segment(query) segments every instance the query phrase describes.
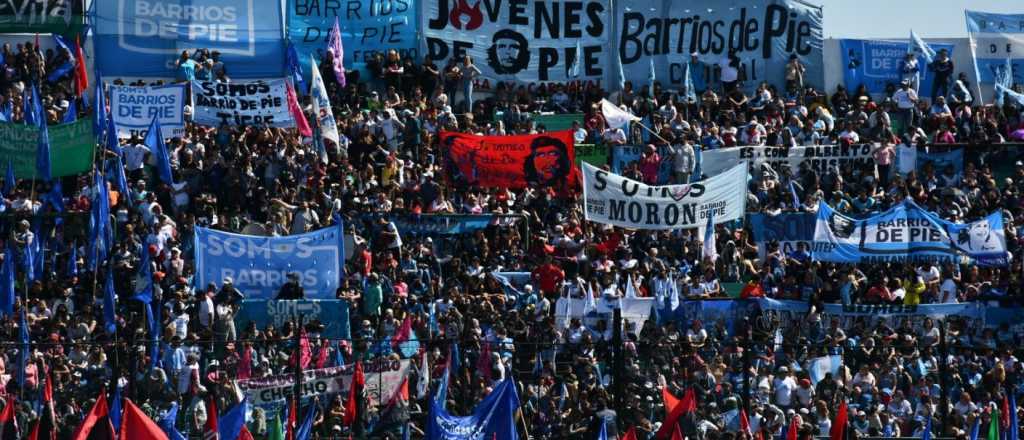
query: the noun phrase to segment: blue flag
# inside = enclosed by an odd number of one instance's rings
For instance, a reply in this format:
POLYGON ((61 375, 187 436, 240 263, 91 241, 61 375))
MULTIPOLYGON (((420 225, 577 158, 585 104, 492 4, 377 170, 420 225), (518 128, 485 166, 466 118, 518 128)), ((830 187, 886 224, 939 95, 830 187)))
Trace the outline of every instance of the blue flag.
POLYGON ((109 417, 113 426, 118 427, 114 429, 119 429, 121 425, 122 413, 122 401, 121 386, 117 385, 116 384, 113 396, 112 396, 109 408, 109 417))
POLYGON ((178 410, 178 402, 173 402, 168 410, 158 422, 158 426, 167 434, 169 440, 186 440, 185 436, 175 428, 178 410))
POLYGON ((73 62, 69 60, 64 63, 60 66, 52 71, 46 78, 47 82, 52 83, 58 82, 62 78, 73 71, 75 66, 73 62))
POLYGON ((23 120, 26 125, 38 125, 37 121, 38 115, 33 104, 32 95, 32 90, 28 87, 26 87, 23 92, 23 120))
POLYGON ((9 100, 4 103, 0 109, 0 113, 4 122, 12 122, 13 108, 13 102, 9 100))
POLYGON ((78 260, 77 251, 77 243, 73 242, 70 245, 67 270, 68 274, 72 276, 78 276, 79 273, 77 261, 78 260))
POLYGON ((1019 425, 1016 400, 1016 392, 1011 387, 1008 393, 1009 395, 1009 404, 1010 426, 1008 437, 1008 440, 1018 440, 1019 434, 1019 425))
POLYGON ((25 309, 24 306, 21 310, 19 326, 19 340, 20 344, 19 348, 18 367, 17 378, 19 385, 23 385, 25 381, 25 370, 29 360, 29 335, 25 309))
POLYGON ((601 424, 601 427, 598 435, 597 440, 608 440, 607 431, 607 423, 603 421, 601 424))
POLYGON ((165 184, 170 185, 174 184, 169 155, 166 145, 162 137, 159 120, 155 115, 148 129, 144 142, 156 159, 157 172, 160 178, 165 184))
POLYGON ((7 317, 13 315, 14 311, 14 305, 16 301, 15 272, 15 256, 13 248, 9 244, 5 250, 4 260, 0 274, 0 317, 7 317))
POLYGON ((135 294, 131 299, 147 304, 151 304, 153 297, 153 290, 152 269, 149 257, 149 252, 144 249, 142 260, 136 279, 135 294))
POLYGON ((921 440, 931 440, 932 436, 931 432, 932 426, 932 419, 931 415, 927 415, 927 422, 922 435, 921 440))
POLYGON ((4 183, 4 196, 8 196, 8 197, 12 195, 16 186, 16 180, 12 161, 10 159, 7 164, 7 168, 4 183))
POLYGON ((447 396, 448 392, 447 392, 449 381, 450 369, 450 365, 445 371, 438 386, 434 400, 436 401, 438 405, 441 409, 445 409, 446 407, 447 396))
POLYGON ((103 133, 107 123, 108 118, 106 106, 106 100, 104 92, 102 79, 97 76, 95 86, 96 102, 93 123, 93 133, 98 139, 102 139, 103 133))
POLYGON ((315 403, 309 405, 309 407, 306 411, 305 417, 301 424, 298 427, 295 432, 294 440, 308 440, 311 438, 313 422, 317 411, 317 406, 315 403))
POLYGON ((112 117, 107 119, 106 136, 106 141, 104 144, 106 148, 119 156, 123 156, 123 151, 120 145, 116 124, 112 117))
POLYGON ((52 183, 50 191, 42 195, 41 198, 44 206, 49 203, 53 207, 55 211, 59 213, 65 211, 65 206, 63 198, 62 187, 59 179, 55 179, 52 183))
POLYGON ((118 190, 121 195, 121 198, 125 198, 130 197, 130 191, 128 187, 127 179, 122 160, 120 156, 110 159, 107 173, 113 172, 118 190), (111 166, 114 170, 110 170, 111 166))
POLYGON ((980 416, 975 418, 975 420, 970 432, 969 440, 978 440, 979 432, 980 430, 981 418, 980 416))
POLYGON ((292 78, 297 92, 307 92, 308 88, 303 75, 301 65, 298 60, 298 57, 296 49, 292 42, 289 40, 287 44, 286 59, 286 67, 289 74, 292 78))
POLYGON ((39 140, 36 155, 36 178, 43 180, 50 180, 52 177, 51 173, 52 169, 48 128, 44 123, 40 128, 39 140))
POLYGON ((151 310, 147 317, 149 320, 149 336, 150 334, 149 349, 150 357, 151 361, 149 367, 150 371, 158 365, 162 367, 162 363, 160 360, 160 348, 162 344, 162 334, 161 330, 162 312, 161 301, 156 301, 146 305, 148 313, 151 310))
POLYGON ((684 75, 684 79, 685 97, 688 101, 692 102, 696 102, 697 98, 696 92, 692 77, 691 71, 692 63, 688 62, 685 69, 684 75))
POLYGON ((65 112, 62 119, 62 123, 71 123, 77 121, 77 106, 75 100, 71 100, 68 108, 65 112))
POLYGON ((790 179, 789 186, 793 202, 794 209, 799 209, 802 204, 801 203, 795 185, 795 181, 791 180, 790 179))
POLYGON ((104 289, 103 311, 105 328, 108 333, 113 333, 116 329, 116 294, 113 277, 113 272, 112 268, 108 268, 104 289))
POLYGON ((23 269, 25 272, 27 280, 30 282, 36 280, 36 268, 35 270, 36 257, 38 252, 39 242, 41 238, 38 233, 38 229, 34 228, 32 240, 25 246, 23 262, 23 269))
MULTIPOLYGON (((64 37, 59 34, 53 34, 55 42, 59 49, 63 49, 66 53, 64 55, 68 56, 72 63, 75 59, 75 51, 72 46, 64 37)), ((115 426, 119 426, 117 423, 115 426)))
POLYGON ((496 385, 491 393, 478 404, 471 415, 463 417, 450 415, 445 409, 439 407, 437 401, 432 401, 428 421, 427 438, 468 438, 465 433, 483 434, 478 438, 501 440, 513 440, 518 439, 515 414, 519 406, 519 400, 513 379, 506 379, 496 385))
POLYGON ((90 219, 90 231, 87 261, 89 270, 95 270, 98 264, 107 259, 113 234, 110 218, 109 195, 106 181, 98 170, 94 174, 94 196, 90 219))
POLYGON ((451 356, 450 363, 451 368, 457 375, 460 370, 460 357, 459 350, 457 342, 453 342, 452 344, 450 358, 451 356))
POLYGON ((220 439, 237 439, 245 423, 246 414, 248 410, 248 404, 247 399, 243 399, 242 401, 235 405, 228 411, 219 418, 218 434, 220 439))

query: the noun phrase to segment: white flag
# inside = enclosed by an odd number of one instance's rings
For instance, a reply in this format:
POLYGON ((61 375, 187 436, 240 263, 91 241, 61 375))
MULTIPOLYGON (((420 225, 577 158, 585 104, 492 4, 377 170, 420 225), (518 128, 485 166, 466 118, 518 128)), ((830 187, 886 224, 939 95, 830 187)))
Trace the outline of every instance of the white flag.
POLYGON ((809 367, 809 376, 813 384, 816 385, 819 381, 823 379, 826 373, 832 373, 833 377, 837 374, 839 369, 842 364, 842 357, 838 355, 832 355, 815 358, 811 360, 809 367))
POLYGON ((625 298, 634 299, 639 298, 634 284, 634 280, 631 274, 628 277, 626 290, 625 291, 625 298))
POLYGON ((596 300, 592 286, 589 282, 587 282, 586 301, 584 306, 583 315, 584 316, 597 309, 596 300))
POLYGON ((583 55, 582 51, 581 40, 577 38, 577 43, 576 48, 575 57, 571 66, 569 70, 569 76, 572 78, 578 78, 580 74, 580 69, 581 65, 580 61, 583 55))
POLYGON ((620 128, 630 122, 642 120, 640 118, 627 111, 623 110, 606 99, 602 99, 601 105, 602 107, 602 113, 610 128, 620 128))
POLYGON ((327 92, 316 62, 311 54, 311 69, 312 73, 310 94, 312 99, 315 118, 320 127, 321 135, 324 138, 332 141, 337 145, 339 142, 339 134, 327 92))
POLYGON ((431 373, 430 375, 428 360, 428 354, 425 350, 422 354, 422 364, 420 369, 419 380, 417 384, 417 398, 422 399, 427 395, 428 391, 431 373))

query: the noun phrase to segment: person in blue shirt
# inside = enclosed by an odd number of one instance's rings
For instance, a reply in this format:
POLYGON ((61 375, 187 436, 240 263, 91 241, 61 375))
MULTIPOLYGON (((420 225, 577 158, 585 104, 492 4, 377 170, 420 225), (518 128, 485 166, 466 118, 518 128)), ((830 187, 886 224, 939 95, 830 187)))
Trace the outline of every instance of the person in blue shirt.
POLYGON ((193 82, 196 78, 196 70, 201 67, 192 59, 187 51, 183 51, 179 59, 176 64, 177 71, 177 75, 176 79, 180 82, 193 82))

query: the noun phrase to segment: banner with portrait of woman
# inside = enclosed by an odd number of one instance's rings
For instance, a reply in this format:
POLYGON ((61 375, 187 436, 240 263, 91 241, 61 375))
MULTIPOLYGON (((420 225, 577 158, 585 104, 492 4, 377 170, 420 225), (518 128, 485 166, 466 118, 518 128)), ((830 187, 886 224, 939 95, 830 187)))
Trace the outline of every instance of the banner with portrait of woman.
POLYGON ((550 188, 561 189, 575 186, 578 182, 577 169, 573 166, 575 159, 572 131, 559 131, 533 135, 501 136, 483 136, 452 132, 441 132, 439 139, 447 159, 447 171, 453 184, 486 187, 509 188, 550 188))

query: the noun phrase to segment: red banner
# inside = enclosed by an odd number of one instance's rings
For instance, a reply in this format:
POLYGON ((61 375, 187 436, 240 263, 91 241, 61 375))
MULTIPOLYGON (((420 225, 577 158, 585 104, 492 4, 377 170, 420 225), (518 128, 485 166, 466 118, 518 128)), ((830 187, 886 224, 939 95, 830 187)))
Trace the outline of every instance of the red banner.
POLYGON ((480 136, 462 133, 444 132, 440 134, 441 145, 447 152, 447 169, 453 183, 479 186, 504 188, 545 187, 563 188, 574 185, 578 180, 578 170, 573 166, 575 157, 572 132, 567 130, 534 135, 494 136, 480 136))

